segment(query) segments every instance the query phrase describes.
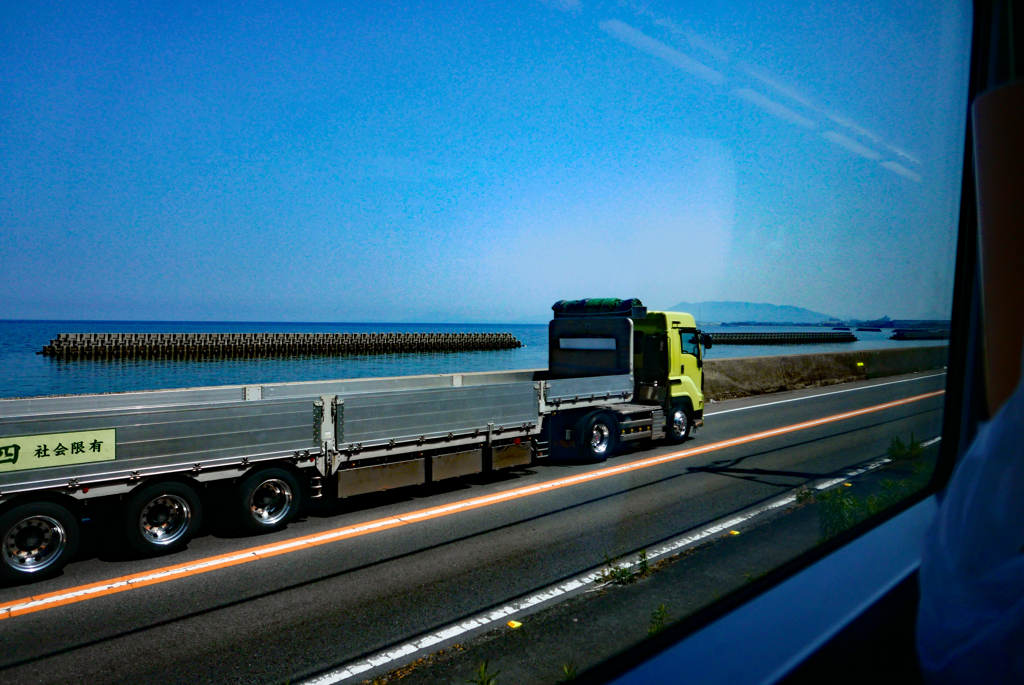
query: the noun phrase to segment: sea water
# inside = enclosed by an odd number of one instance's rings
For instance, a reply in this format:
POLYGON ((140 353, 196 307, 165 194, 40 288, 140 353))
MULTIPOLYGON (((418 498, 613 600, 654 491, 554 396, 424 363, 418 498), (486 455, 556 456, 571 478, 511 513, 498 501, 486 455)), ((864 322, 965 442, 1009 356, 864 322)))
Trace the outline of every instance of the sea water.
MULTIPOLYGON (((270 323, 200 322, 24 321, 0 321, 0 398, 114 392, 223 385, 254 384, 352 378, 547 368, 547 325, 492 324, 270 323), (60 333, 87 333, 386 333, 476 333, 499 332, 514 334, 525 346, 511 350, 323 356, 288 356, 253 359, 191 359, 61 360, 36 354, 60 333)), ((890 331, 876 332, 854 332, 860 340, 855 343, 796 345, 719 345, 708 351, 707 358, 762 356, 945 344, 945 341, 888 341, 890 331)), ((819 331, 828 329, 800 327, 712 327, 707 332, 748 332, 819 331)))

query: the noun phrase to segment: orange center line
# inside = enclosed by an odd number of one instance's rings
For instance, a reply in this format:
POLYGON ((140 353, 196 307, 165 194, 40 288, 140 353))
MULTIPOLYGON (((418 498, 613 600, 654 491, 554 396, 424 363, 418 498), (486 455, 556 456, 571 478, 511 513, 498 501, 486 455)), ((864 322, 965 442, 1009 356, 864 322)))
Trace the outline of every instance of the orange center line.
POLYGON ((0 605, 0 619, 31 613, 132 589, 205 573, 274 556, 445 516, 651 467, 710 452, 737 446, 897 407, 942 395, 946 391, 940 390, 865 408, 687 449, 532 485, 468 499, 322 532, 175 565, 21 599, 0 605))

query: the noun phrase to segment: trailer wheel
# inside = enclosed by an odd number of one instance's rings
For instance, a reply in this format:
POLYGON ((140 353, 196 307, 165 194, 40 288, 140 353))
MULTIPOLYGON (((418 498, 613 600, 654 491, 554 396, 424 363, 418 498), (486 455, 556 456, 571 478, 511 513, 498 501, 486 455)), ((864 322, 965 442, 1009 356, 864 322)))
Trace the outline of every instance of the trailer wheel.
POLYGON ((238 523, 249 530, 257 532, 268 532, 282 528, 295 517, 301 504, 301 491, 297 478, 290 472, 281 468, 267 468, 250 473, 237 484, 234 496, 234 507, 238 523))
POLYGON ((200 498, 194 489, 188 485, 173 480, 144 486, 131 494, 126 505, 128 543, 137 550, 148 555, 167 553, 184 547, 197 531, 201 522, 202 508, 200 498))
POLYGON ((692 427, 692 418, 689 409, 683 405, 674 405, 671 410, 666 427, 666 441, 670 444, 681 444, 688 438, 692 427))
POLYGON ((0 579, 11 581, 41 578, 55 574, 61 570, 75 554, 80 540, 79 526, 76 517, 66 508, 56 503, 41 501, 15 506, 0 517, 0 579))
POLYGON ((614 416, 607 412, 595 412, 586 416, 580 423, 580 437, 578 448, 581 456, 590 462, 604 462, 615 450, 618 443, 619 427, 618 422, 614 416))

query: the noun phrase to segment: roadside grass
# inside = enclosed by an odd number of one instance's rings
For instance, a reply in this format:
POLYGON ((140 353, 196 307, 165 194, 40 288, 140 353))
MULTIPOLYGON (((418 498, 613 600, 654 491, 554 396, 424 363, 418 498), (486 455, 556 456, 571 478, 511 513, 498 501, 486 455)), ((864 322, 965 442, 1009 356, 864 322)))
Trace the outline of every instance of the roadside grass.
POLYGON ((646 577, 656 570, 656 565, 651 565, 648 559, 647 551, 645 549, 637 553, 637 562, 624 565, 620 565, 605 552, 604 557, 605 568, 600 572, 600 577, 603 582, 619 585, 626 585, 646 577))
MULTIPOLYGON (((888 508, 925 486, 931 477, 933 465, 920 460, 924 450, 911 433, 910 443, 905 443, 897 436, 892 438, 887 454, 893 462, 910 462, 913 473, 909 478, 883 480, 879 484, 879 493, 859 497, 842 487, 808 496, 804 501, 814 500, 820 504, 819 518, 821 541, 826 540, 888 508)), ((798 492, 797 501, 802 501, 798 492)))
POLYGON ((924 453, 920 443, 916 441, 913 433, 911 433, 909 445, 904 443, 899 436, 894 436, 891 441, 887 453, 888 457, 894 461, 905 461, 917 459, 924 453))

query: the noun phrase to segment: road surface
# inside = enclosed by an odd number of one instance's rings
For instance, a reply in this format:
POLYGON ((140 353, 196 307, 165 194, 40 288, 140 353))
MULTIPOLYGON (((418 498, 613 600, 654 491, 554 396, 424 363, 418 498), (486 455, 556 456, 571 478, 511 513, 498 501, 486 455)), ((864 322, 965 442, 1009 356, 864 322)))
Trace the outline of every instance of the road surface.
POLYGON ((615 557, 646 548, 806 483, 884 456, 892 436, 927 440, 940 435, 945 374, 927 373, 709 404, 704 428, 682 446, 659 445, 618 455, 603 464, 545 464, 511 472, 345 500, 331 510, 314 512, 278 533, 253 538, 215 531, 197 538, 181 553, 154 559, 129 559, 107 551, 81 554, 59 577, 29 585, 0 588, 0 674, 11 683, 274 683, 293 682, 394 646, 571 577, 615 557))

